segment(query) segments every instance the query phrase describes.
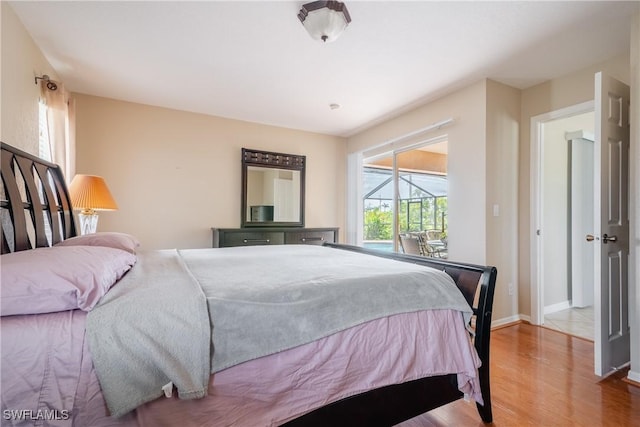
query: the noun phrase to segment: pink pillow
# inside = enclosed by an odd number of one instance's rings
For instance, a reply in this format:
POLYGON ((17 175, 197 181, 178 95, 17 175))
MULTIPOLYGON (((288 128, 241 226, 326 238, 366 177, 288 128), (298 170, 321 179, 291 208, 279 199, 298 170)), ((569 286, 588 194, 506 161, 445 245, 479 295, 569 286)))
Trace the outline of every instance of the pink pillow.
POLYGON ((133 236, 125 233, 111 232, 99 232, 96 233, 73 237, 58 243, 54 246, 100 246, 121 249, 134 254, 136 249, 140 244, 138 240, 133 236))
POLYGON ((41 248, 5 254, 0 257, 1 266, 0 271, 1 288, 0 293, 0 314, 4 316, 11 315, 44 313, 78 309, 90 311, 102 297, 136 262, 136 256, 123 250, 104 247, 77 246, 73 247, 59 247, 41 248))

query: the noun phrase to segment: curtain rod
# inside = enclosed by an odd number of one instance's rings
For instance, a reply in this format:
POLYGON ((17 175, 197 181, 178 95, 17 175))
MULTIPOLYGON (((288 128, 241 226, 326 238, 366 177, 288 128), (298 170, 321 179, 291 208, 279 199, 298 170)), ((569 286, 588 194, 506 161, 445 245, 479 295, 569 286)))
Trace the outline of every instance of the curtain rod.
POLYGON ((395 149, 395 146, 402 142, 420 135, 428 133, 432 131, 437 130, 454 122, 454 118, 450 117, 449 118, 439 121, 397 137, 393 138, 373 147, 371 147, 362 152, 365 158, 382 154, 381 149, 386 149, 388 151, 395 149))
POLYGON ((35 78, 35 82, 36 86, 38 84, 38 80, 43 80, 41 81, 46 82, 46 86, 49 90, 54 91, 58 89, 58 88, 57 84, 53 81, 52 81, 48 75, 45 74, 39 77, 37 75, 35 78))

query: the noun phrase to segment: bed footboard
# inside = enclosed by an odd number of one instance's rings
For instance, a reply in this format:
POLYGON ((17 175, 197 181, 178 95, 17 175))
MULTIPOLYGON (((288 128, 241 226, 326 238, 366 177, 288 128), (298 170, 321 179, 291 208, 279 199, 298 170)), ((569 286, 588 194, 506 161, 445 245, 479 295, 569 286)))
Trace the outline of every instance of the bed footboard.
POLYGON ((372 390, 341 400, 320 408, 282 425, 288 427, 362 426, 375 426, 386 427, 395 425, 431 410, 461 398, 462 394, 457 387, 457 375, 444 375, 424 378, 400 384, 392 385, 372 390))
MULTIPOLYGON (((461 398, 463 394, 458 390, 456 375, 443 375, 445 376, 430 377, 369 391, 328 405, 285 424, 289 427, 298 426, 353 425, 388 426, 396 424, 461 398)), ((483 364, 479 369, 479 377, 484 405, 477 404, 478 411, 483 422, 488 423, 492 422, 491 398, 489 375, 489 354, 492 308, 497 272, 495 267, 453 262, 446 260, 379 251, 349 245, 325 243, 329 247, 363 253, 431 267, 441 270, 451 276, 475 313, 470 324, 474 330, 473 343, 483 364)))

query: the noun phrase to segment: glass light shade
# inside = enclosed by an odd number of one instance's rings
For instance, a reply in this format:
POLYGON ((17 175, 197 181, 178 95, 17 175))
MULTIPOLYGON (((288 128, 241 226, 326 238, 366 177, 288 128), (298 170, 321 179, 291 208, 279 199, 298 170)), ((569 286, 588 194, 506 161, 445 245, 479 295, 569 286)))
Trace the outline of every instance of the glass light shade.
POLYGON ((312 38, 326 42, 331 42, 337 39, 346 28, 351 21, 350 15, 344 3, 337 1, 315 1, 302 6, 298 16, 303 25, 312 38))
POLYGON ((98 215, 95 211, 91 210, 83 210, 78 216, 79 218, 81 235, 92 234, 97 232, 98 215))
POLYGON ((77 174, 73 179, 69 187, 71 203, 74 208, 83 210, 79 215, 81 235, 95 233, 97 228, 98 216, 95 210, 117 210, 118 207, 103 178, 98 176, 77 174))

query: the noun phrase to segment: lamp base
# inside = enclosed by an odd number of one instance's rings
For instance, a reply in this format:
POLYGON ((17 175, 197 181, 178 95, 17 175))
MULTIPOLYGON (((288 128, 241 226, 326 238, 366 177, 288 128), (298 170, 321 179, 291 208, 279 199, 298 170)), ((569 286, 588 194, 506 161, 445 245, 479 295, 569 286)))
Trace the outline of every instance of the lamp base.
POLYGON ((96 233, 98 220, 98 214, 94 212, 84 212, 84 211, 78 214, 80 223, 80 227, 81 235, 91 234, 96 233))

